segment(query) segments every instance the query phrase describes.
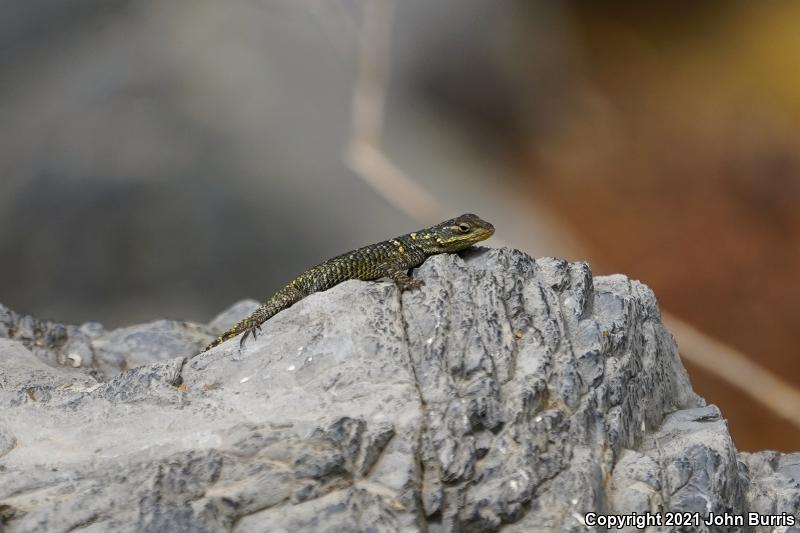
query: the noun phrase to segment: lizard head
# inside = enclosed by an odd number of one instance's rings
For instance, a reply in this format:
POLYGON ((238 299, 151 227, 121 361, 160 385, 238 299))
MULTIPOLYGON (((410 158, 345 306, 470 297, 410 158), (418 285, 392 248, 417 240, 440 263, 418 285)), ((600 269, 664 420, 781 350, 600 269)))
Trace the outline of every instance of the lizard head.
POLYGON ((487 239, 494 234, 494 226, 473 214, 465 214, 443 222, 427 230, 423 236, 426 248, 432 253, 443 253, 460 251, 467 248, 480 241, 487 239))

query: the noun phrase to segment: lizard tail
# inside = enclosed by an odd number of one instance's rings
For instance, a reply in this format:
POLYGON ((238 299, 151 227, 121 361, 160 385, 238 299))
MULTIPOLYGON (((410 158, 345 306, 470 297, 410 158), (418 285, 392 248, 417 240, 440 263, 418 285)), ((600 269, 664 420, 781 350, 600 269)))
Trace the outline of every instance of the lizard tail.
POLYGON ((245 340, 251 335, 255 338, 262 324, 267 320, 282 310, 287 308, 304 297, 306 295, 292 285, 288 285, 279 291, 249 316, 232 327, 207 346, 204 351, 206 351, 242 333, 245 333, 240 342, 240 346, 244 344, 245 340))
POLYGON ((251 317, 248 317, 236 324, 208 345, 203 351, 207 351, 247 330, 248 330, 251 322, 251 317))

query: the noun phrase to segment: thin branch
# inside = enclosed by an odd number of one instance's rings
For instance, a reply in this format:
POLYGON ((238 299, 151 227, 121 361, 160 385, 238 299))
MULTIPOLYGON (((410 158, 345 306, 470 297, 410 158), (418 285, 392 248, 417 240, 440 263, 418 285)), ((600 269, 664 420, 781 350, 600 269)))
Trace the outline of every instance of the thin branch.
POLYGON ((389 76, 389 63, 391 28, 394 11, 393 0, 370 0, 364 3, 365 8, 360 48, 358 78, 353 90, 351 120, 351 136, 346 155, 346 161, 353 171, 390 203, 416 220, 422 223, 434 222, 445 209, 443 205, 426 189, 406 174, 389 160, 381 148, 381 143, 386 95, 389 76))
MULTIPOLYGON (((390 48, 394 2, 390 0, 367 0, 364 4, 364 16, 362 34, 360 40, 360 57, 358 78, 353 91, 351 119, 351 136, 346 155, 347 162, 356 175, 382 196, 386 201, 421 224, 437 221, 447 212, 443 203, 422 185, 404 172, 391 161, 381 146, 381 139, 390 63, 390 48)), ((724 380, 800 429, 800 391, 792 385, 771 373, 743 354, 703 333, 671 314, 662 311, 663 322, 677 339, 682 357, 724 380)), ((506 244, 494 237, 493 242, 501 246, 506 244)))
POLYGON ((793 385, 760 366, 747 356, 725 344, 712 338, 675 316, 662 312, 662 319, 668 330, 672 332, 678 342, 682 358, 721 378, 794 425, 800 429, 800 392, 793 385))

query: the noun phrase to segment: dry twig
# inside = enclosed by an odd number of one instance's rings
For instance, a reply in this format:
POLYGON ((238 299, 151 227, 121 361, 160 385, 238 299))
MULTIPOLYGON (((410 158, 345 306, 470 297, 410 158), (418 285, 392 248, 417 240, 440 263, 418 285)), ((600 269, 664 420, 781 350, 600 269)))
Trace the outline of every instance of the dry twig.
MULTIPOLYGON (((364 16, 360 47, 360 58, 358 78, 353 91, 351 118, 351 136, 345 159, 353 171, 389 203, 421 224, 439 221, 448 210, 433 194, 392 162, 381 147, 381 134, 383 127, 385 97, 388 85, 389 47, 394 6, 393 0, 371 0, 364 3, 364 16)), ((743 354, 703 333, 676 317, 662 311, 663 321, 676 338, 682 357, 731 384, 773 412, 800 428, 800 390, 765 369, 743 354)), ((493 238, 494 244, 504 245, 499 239, 493 238)))

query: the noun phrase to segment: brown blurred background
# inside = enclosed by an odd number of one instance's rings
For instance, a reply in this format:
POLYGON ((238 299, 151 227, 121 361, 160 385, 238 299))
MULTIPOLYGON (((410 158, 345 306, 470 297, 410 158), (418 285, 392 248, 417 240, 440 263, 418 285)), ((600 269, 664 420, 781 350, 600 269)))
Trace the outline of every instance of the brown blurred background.
MULTIPOLYGON (((596 274, 621 272, 651 285, 664 309, 800 390, 800 361, 794 329, 800 317, 800 213, 800 4, 793 2, 544 2, 335 0, 139 1, 40 1, 10 3, 0 20, 0 302, 19 311, 69 322, 98 320, 110 327, 165 316, 205 321, 239 297, 263 297, 302 269, 331 255, 469 210, 495 221, 500 239, 531 253, 589 260, 596 274)), ((686 361, 695 390, 723 409, 739 449, 800 450, 800 427, 760 400, 761 391, 747 379, 691 363, 705 354, 693 353, 686 361)))

